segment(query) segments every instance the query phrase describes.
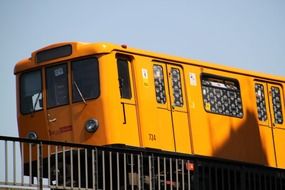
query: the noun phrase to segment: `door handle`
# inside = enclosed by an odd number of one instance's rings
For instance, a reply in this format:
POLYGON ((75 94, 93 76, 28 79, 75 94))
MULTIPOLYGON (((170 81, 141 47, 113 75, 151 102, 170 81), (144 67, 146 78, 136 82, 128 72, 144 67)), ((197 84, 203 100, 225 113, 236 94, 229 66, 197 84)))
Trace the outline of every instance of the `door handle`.
POLYGON ((276 123, 274 121, 272 124, 273 129, 274 128, 276 128, 276 123))
POLYGON ((126 124, 126 117, 125 108, 125 104, 122 102, 121 101, 123 112, 123 124, 126 124))
POLYGON ((56 121, 58 119, 54 118, 52 119, 47 120, 51 123, 56 121))
POLYGON ((51 116, 52 115, 48 114, 48 122, 51 123, 56 121, 58 119, 54 118, 51 118, 51 116))

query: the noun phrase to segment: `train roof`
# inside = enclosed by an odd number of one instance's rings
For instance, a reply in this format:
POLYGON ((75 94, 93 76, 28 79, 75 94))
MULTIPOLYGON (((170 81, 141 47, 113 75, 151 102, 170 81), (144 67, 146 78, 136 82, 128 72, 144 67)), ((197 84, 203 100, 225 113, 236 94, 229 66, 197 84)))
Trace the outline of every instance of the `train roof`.
MULTIPOLYGON (((14 72, 16 74, 25 70, 34 68, 36 61, 36 55, 40 52, 51 49, 68 45, 71 45, 73 53, 69 56, 67 56, 57 59, 57 62, 76 58, 77 57, 86 56, 94 54, 102 54, 109 53, 113 51, 118 51, 123 53, 142 55, 150 57, 156 60, 165 61, 174 63, 180 63, 198 66, 201 66, 205 68, 210 68, 222 71, 230 72, 238 74, 253 76, 266 79, 282 81, 283 82, 285 81, 285 77, 272 75, 263 73, 226 66, 219 64, 197 60, 189 58, 185 58, 173 56, 167 54, 157 53, 149 51, 128 47, 127 45, 119 45, 111 43, 105 42, 92 43, 78 42, 63 42, 61 43, 57 43, 50 45, 40 49, 33 52, 30 58, 21 60, 15 65, 14 72)), ((39 65, 45 65, 55 61, 51 60, 39 65)))

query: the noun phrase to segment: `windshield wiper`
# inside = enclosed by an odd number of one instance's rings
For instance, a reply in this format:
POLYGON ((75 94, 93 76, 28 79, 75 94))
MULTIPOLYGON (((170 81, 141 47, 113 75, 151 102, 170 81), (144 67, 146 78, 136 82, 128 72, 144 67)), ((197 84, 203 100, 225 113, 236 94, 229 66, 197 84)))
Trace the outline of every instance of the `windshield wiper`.
POLYGON ((73 82, 75 86, 76 88, 76 89, 78 92, 82 100, 85 104, 87 104, 85 99, 82 94, 82 93, 77 84, 74 80, 73 82))

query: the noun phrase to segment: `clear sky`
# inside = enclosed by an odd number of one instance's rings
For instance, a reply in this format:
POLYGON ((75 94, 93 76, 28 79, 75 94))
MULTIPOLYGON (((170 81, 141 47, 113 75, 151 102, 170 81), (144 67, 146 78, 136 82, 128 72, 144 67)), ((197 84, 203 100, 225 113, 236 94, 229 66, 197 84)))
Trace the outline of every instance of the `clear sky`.
POLYGON ((66 41, 74 41, 95 42, 104 41, 128 45, 133 47, 180 56, 203 60, 250 70, 285 76, 285 0, 279 0, 170 0, 145 0, 141 1, 131 0, 107 0, 101 1, 97 0, 50 0, 46 1, 34 0, 0 0, 0 106, 0 135, 17 136, 16 108, 14 66, 17 61, 30 56, 32 51, 52 43, 66 41))

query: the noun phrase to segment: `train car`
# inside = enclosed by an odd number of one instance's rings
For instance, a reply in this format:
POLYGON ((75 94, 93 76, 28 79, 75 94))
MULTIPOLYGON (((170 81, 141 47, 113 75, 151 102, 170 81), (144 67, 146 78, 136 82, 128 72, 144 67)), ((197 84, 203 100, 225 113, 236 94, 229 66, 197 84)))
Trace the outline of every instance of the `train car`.
POLYGON ((204 156, 211 158, 232 160, 281 169, 285 169, 285 137, 284 108, 285 78, 262 74, 200 61, 150 52, 128 47, 127 45, 117 45, 109 43, 95 43, 65 42, 50 45, 32 53, 31 57, 17 63, 14 70, 16 76, 17 92, 17 112, 19 135, 26 138, 79 143, 100 146, 117 146, 143 148, 150 148, 158 151, 165 151, 204 156))

